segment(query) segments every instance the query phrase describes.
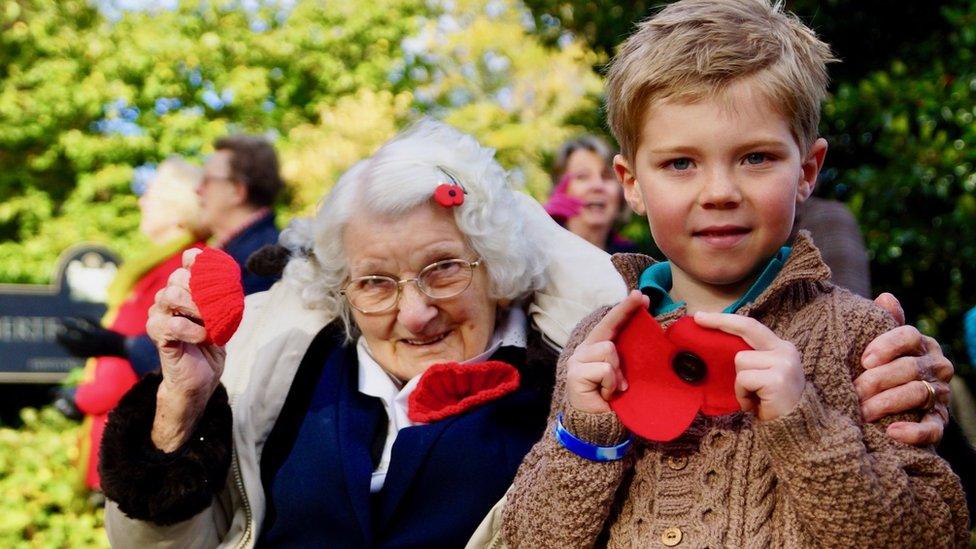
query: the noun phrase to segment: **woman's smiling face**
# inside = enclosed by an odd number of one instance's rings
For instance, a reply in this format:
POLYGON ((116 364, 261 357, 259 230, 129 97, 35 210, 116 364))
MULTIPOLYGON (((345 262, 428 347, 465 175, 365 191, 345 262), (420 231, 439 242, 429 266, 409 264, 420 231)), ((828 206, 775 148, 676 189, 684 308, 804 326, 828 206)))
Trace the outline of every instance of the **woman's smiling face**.
MULTIPOLYGON (((482 264, 475 268, 470 285, 458 295, 447 299, 433 299, 421 292, 415 283, 409 282, 402 286, 398 303, 389 310, 380 313, 364 314, 353 308, 352 315, 365 340, 374 359, 390 374, 403 381, 411 379, 434 364, 467 360, 484 352, 494 331, 497 301, 490 297, 488 275, 482 264)), ((421 206, 406 214, 394 217, 380 216, 363 211, 352 216, 343 234, 343 245, 348 261, 350 278, 372 275, 383 275, 398 279, 414 278, 425 267, 435 262, 448 259, 478 260, 454 221, 453 210, 429 203, 421 206)))
POLYGON ((567 158, 565 174, 569 174, 570 180, 567 190, 567 194, 582 201, 583 206, 578 215, 570 220, 575 224, 600 227, 608 227, 612 226, 620 212, 622 204, 620 186, 612 174, 608 172, 604 159, 598 153, 580 147, 567 158))

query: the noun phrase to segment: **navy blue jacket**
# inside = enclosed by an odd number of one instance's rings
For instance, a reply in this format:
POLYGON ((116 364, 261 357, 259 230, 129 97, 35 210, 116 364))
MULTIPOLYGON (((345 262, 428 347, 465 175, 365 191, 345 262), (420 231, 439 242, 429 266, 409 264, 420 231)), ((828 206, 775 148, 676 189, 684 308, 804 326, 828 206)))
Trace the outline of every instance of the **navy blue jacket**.
MULTIPOLYGON (((255 275, 247 270, 246 263, 249 256, 265 245, 277 243, 279 232, 275 224, 274 212, 270 212, 250 225, 229 241, 222 249, 234 258, 240 267, 242 274, 242 283, 245 295, 269 289, 277 279, 255 275)), ((159 369, 160 363, 157 349, 147 334, 127 339, 128 358, 137 376, 141 377, 147 373, 159 369)))
POLYGON ((258 545, 278 547, 420 548, 463 547, 485 515, 507 490, 525 454, 542 435, 549 408, 555 355, 530 344, 530 350, 503 347, 493 358, 514 364, 522 373, 522 384, 517 391, 468 412, 430 424, 403 428, 397 435, 383 489, 378 494, 370 494, 370 476, 382 451, 388 423, 381 401, 357 391, 357 357, 354 345, 343 345, 341 331, 327 328, 314 341, 298 371, 283 408, 265 446, 261 466, 268 507, 258 545))
POLYGON ((277 244, 279 232, 275 224, 274 212, 270 212, 250 225, 225 244, 222 249, 234 259, 242 269, 242 283, 245 295, 251 294, 269 289, 277 279, 272 277, 264 277, 253 274, 246 269, 246 263, 249 256, 262 247, 269 244, 277 244))

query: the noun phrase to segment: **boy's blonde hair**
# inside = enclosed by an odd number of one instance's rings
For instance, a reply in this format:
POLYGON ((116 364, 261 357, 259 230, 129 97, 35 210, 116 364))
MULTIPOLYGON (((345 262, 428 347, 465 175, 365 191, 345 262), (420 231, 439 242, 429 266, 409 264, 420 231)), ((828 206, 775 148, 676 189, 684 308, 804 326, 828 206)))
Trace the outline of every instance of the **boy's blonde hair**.
POLYGON ((625 158, 632 162, 638 146, 646 112, 656 102, 667 99, 689 101, 717 97, 734 82, 745 77, 755 77, 760 91, 788 120, 794 137, 805 152, 816 138, 820 114, 820 105, 826 94, 827 78, 826 63, 835 61, 828 46, 794 15, 783 11, 781 2, 771 3, 767 0, 681 0, 666 7, 657 14, 639 24, 637 31, 625 41, 612 63, 609 71, 607 97, 609 123, 625 158))

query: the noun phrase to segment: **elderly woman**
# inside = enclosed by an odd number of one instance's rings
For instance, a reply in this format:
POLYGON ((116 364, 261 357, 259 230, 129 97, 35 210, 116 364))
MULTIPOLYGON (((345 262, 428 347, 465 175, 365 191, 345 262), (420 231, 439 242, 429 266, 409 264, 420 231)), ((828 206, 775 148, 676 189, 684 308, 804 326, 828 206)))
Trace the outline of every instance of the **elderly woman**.
MULTIPOLYGON (((594 285, 594 281, 614 281, 606 255, 559 228, 533 200, 513 191, 490 150, 445 125, 427 121, 391 141, 340 179, 311 224, 303 224, 281 235, 293 253, 282 280, 269 291, 249 297, 243 322, 225 350, 205 343, 205 329, 189 319, 200 315, 188 292, 188 270, 177 271, 159 297, 147 325, 161 352, 162 374, 148 377, 131 390, 110 420, 103 447, 103 484, 109 500, 105 525, 114 546, 196 546, 463 547, 486 514, 505 493, 524 455, 543 432, 550 399, 557 347, 565 343, 570 328, 595 305, 621 299, 623 287, 594 285)), ((183 260, 188 267, 197 253, 190 251, 183 260)), ((897 346, 883 342, 879 345, 889 353, 897 346)))

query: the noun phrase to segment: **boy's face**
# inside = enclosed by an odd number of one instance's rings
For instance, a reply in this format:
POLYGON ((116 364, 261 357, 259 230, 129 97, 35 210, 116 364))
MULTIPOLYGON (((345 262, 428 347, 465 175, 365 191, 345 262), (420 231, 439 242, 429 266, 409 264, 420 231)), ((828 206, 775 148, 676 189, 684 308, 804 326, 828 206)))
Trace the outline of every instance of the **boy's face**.
POLYGON ((619 155, 614 163, 629 203, 636 213, 647 214, 653 239, 672 264, 673 275, 712 286, 734 287, 751 283, 758 268, 785 243, 791 232, 796 205, 806 199, 813 189, 826 152, 826 141, 819 138, 807 152, 802 151, 791 133, 788 122, 755 88, 749 79, 730 85, 725 97, 692 103, 664 101, 652 105, 646 112, 640 142, 632 165, 619 155))

